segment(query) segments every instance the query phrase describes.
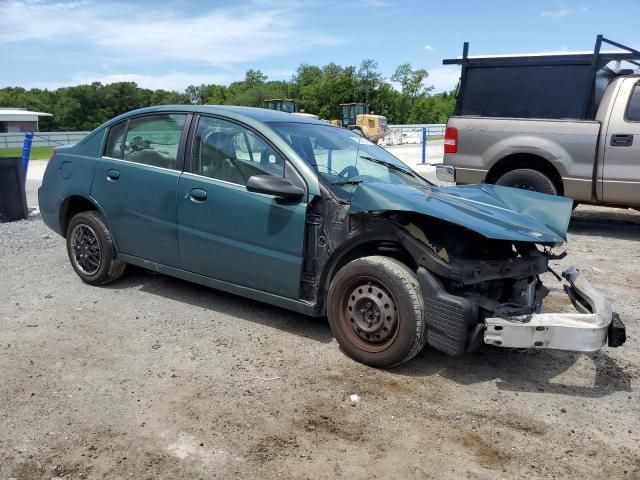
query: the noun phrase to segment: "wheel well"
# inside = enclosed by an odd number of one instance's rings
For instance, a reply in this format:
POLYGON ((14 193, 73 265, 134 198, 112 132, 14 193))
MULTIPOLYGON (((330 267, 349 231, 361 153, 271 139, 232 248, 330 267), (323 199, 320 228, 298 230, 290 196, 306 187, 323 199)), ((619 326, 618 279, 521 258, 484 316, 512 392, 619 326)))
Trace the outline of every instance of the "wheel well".
POLYGON ((490 170, 486 178, 486 183, 495 183, 501 176, 510 171, 520 168, 526 168, 538 171, 548 176, 554 184, 560 196, 564 195, 564 189, 561 176, 551 162, 540 156, 532 154, 514 154, 500 159, 490 170))
POLYGON ((321 299, 319 299, 323 306, 323 311, 326 307, 325 300, 331 282, 338 271, 346 264, 358 258, 369 256, 381 255, 396 259, 404 264, 416 273, 418 265, 410 254, 401 244, 394 240, 375 240, 355 245, 339 255, 336 260, 327 266, 320 291, 321 299))
POLYGON ((96 206, 92 202, 85 198, 80 196, 72 196, 65 199, 60 210, 60 222, 62 234, 66 237, 66 232, 70 219, 79 212, 91 210, 98 210, 96 206))

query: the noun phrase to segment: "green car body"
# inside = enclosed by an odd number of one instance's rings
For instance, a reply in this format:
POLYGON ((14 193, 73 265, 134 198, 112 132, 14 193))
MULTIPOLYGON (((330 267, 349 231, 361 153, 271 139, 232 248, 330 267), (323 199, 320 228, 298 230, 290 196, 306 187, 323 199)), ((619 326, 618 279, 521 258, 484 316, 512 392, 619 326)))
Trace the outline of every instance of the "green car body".
MULTIPOLYGON (((98 212, 108 228, 118 261, 156 271, 314 316, 327 315, 329 287, 337 272, 353 259, 380 254, 400 261, 416 274, 425 296, 431 282, 446 301, 463 316, 464 333, 450 333, 434 312, 432 322, 427 321, 427 342, 449 354, 459 354, 477 347, 482 335, 473 326, 482 323, 481 304, 470 301, 471 292, 486 297, 497 281, 511 289, 519 282, 535 291, 539 282, 532 280, 547 269, 548 253, 538 251, 534 246, 551 247, 565 241, 572 203, 567 199, 490 185, 437 188, 379 148, 367 143, 354 148, 346 130, 310 118, 256 108, 177 105, 146 108, 124 114, 100 126, 77 145, 57 148, 48 166, 39 193, 40 210, 45 224, 66 238, 73 216, 87 210, 98 212), (339 173, 331 169, 331 156, 350 151, 366 152, 339 173), (162 131, 143 130, 157 118, 165 122, 162 131), (368 168, 374 173, 384 170, 383 179, 360 173, 368 168), (316 162, 321 150, 328 164, 323 167, 316 162), (139 127, 142 134, 129 137, 139 127)), ((539 309, 539 302, 533 293, 523 309, 539 309)), ((505 293, 492 297, 495 302, 511 303, 505 293)))

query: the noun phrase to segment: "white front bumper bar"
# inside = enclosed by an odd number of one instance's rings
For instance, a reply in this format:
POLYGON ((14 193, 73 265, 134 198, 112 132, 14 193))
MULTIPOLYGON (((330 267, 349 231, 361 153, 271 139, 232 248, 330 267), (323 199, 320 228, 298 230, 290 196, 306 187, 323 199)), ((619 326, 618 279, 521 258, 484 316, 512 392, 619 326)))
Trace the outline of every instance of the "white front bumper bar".
POLYGON ((561 274, 569 282, 564 288, 577 310, 584 313, 544 313, 527 316, 506 318, 486 318, 486 328, 484 335, 484 343, 503 347, 521 348, 554 349, 591 352, 601 349, 607 342, 608 329, 613 317, 612 307, 606 299, 574 268, 570 268, 561 274))

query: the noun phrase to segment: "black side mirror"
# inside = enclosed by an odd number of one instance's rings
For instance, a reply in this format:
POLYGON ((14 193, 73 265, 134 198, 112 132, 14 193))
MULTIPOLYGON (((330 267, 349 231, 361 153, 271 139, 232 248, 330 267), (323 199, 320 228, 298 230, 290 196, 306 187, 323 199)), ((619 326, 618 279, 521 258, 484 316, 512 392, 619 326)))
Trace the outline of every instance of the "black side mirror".
POLYGON ((289 200, 300 200, 304 195, 305 191, 285 178, 268 175, 254 175, 249 178, 246 184, 246 188, 248 191, 266 194, 289 200))

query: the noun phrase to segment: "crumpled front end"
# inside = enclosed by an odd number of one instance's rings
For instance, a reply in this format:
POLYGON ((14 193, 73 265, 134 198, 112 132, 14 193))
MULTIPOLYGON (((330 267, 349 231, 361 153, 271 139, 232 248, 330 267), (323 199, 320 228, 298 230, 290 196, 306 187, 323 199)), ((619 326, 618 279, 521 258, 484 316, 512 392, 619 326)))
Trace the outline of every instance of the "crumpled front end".
POLYGON ((370 218, 384 218, 403 231, 398 236, 401 244, 415 261, 417 275, 425 302, 427 341, 431 346, 451 355, 458 355, 476 349, 484 343, 502 347, 525 348, 548 348, 581 351, 596 351, 605 345, 618 346, 625 342, 624 326, 603 296, 598 292, 574 269, 564 272, 565 288, 578 313, 543 313, 543 300, 549 291, 539 277, 550 270, 548 264, 550 259, 559 258, 552 253, 552 249, 565 241, 573 203, 570 199, 492 185, 470 185, 462 187, 418 187, 373 183, 361 183, 353 194, 349 212, 354 215, 366 212, 370 218))
POLYGON ((417 261, 417 275, 424 298, 428 345, 451 355, 460 355, 486 344, 502 347, 539 349, 558 349, 589 352, 598 350, 608 343, 611 347, 623 345, 625 338, 624 326, 612 309, 608 301, 574 268, 563 272, 568 307, 571 300, 576 309, 575 313, 543 313, 544 300, 550 290, 541 282, 541 275, 549 271, 549 260, 558 258, 549 247, 541 249, 533 243, 490 239, 455 225, 435 219, 417 216, 409 217, 399 213, 390 216, 404 231, 403 245, 417 261))

